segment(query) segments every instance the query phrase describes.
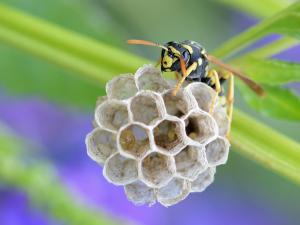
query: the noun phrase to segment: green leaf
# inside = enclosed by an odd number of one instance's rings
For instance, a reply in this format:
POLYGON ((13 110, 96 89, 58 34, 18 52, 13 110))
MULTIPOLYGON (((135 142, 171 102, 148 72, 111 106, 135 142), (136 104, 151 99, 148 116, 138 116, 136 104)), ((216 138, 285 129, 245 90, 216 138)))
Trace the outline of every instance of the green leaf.
POLYGON ((300 35, 299 21, 300 7, 300 2, 298 1, 285 9, 281 11, 273 16, 266 19, 242 33, 226 42, 219 48, 214 52, 214 55, 220 58, 226 57, 230 56, 251 44, 261 38, 271 33, 278 33, 286 35, 290 35, 299 39, 300 35))
POLYGON ((288 120, 300 120, 300 98, 292 91, 288 89, 280 87, 271 86, 267 85, 263 86, 266 92, 266 96, 258 97, 254 92, 250 90, 243 84, 239 83, 240 90, 243 95, 246 102, 256 110, 267 116, 288 120))
POLYGON ((300 80, 300 64, 296 63, 285 62, 273 59, 267 59, 263 60, 248 56, 238 60, 239 61, 235 61, 242 70, 254 80, 262 83, 275 85, 278 84, 286 83, 300 80))
POLYGON ((294 8, 289 12, 280 16, 276 21, 265 30, 266 33, 276 33, 284 35, 286 35, 300 39, 300 25, 299 27, 300 21, 300 8, 299 6, 294 8))
POLYGON ((105 225, 120 224, 119 222, 107 217, 103 213, 80 202, 81 201, 69 193, 67 188, 61 182, 53 167, 46 160, 35 158, 31 151, 28 149, 23 149, 29 147, 26 143, 7 129, 4 125, 0 123, 0 176, 1 184, 9 185, 17 188, 29 195, 30 198, 36 207, 41 208, 65 224, 105 225))

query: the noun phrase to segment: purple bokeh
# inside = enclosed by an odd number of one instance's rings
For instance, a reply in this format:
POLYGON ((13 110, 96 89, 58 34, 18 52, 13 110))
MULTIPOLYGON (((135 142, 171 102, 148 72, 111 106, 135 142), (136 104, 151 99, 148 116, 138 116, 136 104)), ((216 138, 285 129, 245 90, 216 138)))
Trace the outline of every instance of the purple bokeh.
POLYGON ((9 188, 5 188, 0 186, 0 223, 4 225, 22 225, 20 224, 29 225, 54 225, 54 224, 58 225, 60 223, 54 223, 52 219, 48 218, 49 217, 42 212, 31 206, 28 199, 26 195, 20 191, 9 188))
MULTIPOLYGON (((260 21, 254 17, 234 10, 235 18, 240 18, 235 20, 233 25, 234 29, 232 29, 232 33, 233 37, 236 34, 243 32, 260 21)), ((294 62, 300 63, 300 44, 297 45, 292 47, 272 57, 285 61, 294 62)), ((259 40, 244 50, 242 51, 247 51, 247 50, 261 47, 273 41, 277 40, 283 36, 276 34, 271 34, 259 40)))
MULTIPOLYGON (((237 193, 226 183, 216 186, 212 185, 208 190, 200 194, 193 194, 179 204, 167 209, 161 206, 157 205, 150 208, 146 206, 137 207, 127 200, 122 187, 117 187, 109 183, 103 178, 101 168, 94 162, 87 157, 84 140, 86 135, 92 128, 91 123, 92 115, 87 115, 83 113, 75 113, 44 102, 36 98, 19 100, 3 96, 0 100, 0 118, 21 136, 33 141, 44 147, 42 154, 54 163, 63 181, 71 193, 90 205, 98 206, 110 215, 140 224, 152 225, 169 224, 200 224, 209 224, 220 225, 225 223, 235 225, 241 224, 272 225, 287 224, 288 218, 276 212, 267 204, 237 193)), ((8 217, 15 222, 10 224, 36 224, 35 221, 40 221, 40 224, 47 224, 43 214, 35 209, 29 212, 25 209, 32 209, 24 194, 11 192, 7 195, 8 189, 0 192, 1 203, 0 208, 5 214, 0 214, 0 221, 6 221, 8 217), (29 223, 19 223, 24 215, 29 223), (19 201, 22 207, 13 207, 19 201)))

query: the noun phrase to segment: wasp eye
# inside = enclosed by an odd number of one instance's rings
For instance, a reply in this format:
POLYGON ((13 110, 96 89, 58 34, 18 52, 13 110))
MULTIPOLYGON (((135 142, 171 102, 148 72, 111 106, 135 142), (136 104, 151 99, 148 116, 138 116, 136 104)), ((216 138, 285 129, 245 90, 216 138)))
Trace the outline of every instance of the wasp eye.
POLYGON ((171 58, 173 58, 173 56, 174 56, 172 52, 168 52, 168 56, 171 58))
POLYGON ((186 50, 185 52, 184 50, 183 55, 184 60, 187 60, 188 58, 188 54, 189 54, 186 50))

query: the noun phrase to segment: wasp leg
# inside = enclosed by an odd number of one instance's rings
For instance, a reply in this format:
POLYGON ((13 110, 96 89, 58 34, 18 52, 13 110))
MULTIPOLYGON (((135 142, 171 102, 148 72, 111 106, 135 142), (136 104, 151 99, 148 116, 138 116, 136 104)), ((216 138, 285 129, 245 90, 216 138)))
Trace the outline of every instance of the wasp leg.
POLYGON ((189 76, 193 70, 194 71, 197 67, 197 63, 195 61, 191 66, 186 69, 186 71, 184 70, 182 70, 182 74, 183 72, 181 80, 179 80, 173 91, 173 95, 176 96, 177 93, 184 82, 187 76, 189 76))
POLYGON ((178 82, 180 80, 180 76, 178 72, 176 70, 175 75, 175 77, 178 82))
POLYGON ((230 74, 229 79, 227 94, 226 100, 227 102, 227 114, 229 121, 229 123, 230 125, 226 135, 226 136, 229 140, 230 133, 230 129, 232 120, 233 109, 234 99, 234 78, 233 74, 230 74))
POLYGON ((218 72, 217 74, 216 70, 210 70, 208 76, 211 80, 212 85, 216 86, 215 87, 215 90, 217 94, 214 97, 211 103, 210 110, 209 108, 209 113, 212 114, 219 94, 222 90, 219 77, 218 72))

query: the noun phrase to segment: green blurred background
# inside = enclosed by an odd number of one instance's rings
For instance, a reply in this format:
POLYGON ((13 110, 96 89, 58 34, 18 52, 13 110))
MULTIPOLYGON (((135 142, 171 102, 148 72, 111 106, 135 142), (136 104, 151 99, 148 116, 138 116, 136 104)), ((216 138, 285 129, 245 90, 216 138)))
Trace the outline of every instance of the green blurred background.
MULTIPOLYGON (((300 224, 299 209, 300 190, 298 186, 283 178, 266 170, 249 160, 231 151, 228 163, 219 169, 214 184, 204 193, 192 195, 182 203, 169 209, 159 206, 149 207, 136 207, 127 201, 122 189, 106 183, 98 167, 86 157, 84 142, 85 134, 90 131, 93 111, 97 96, 104 95, 104 88, 101 84, 93 83, 53 65, 31 56, 25 53, 0 43, 0 122, 4 124, 29 145, 24 151, 38 162, 47 162, 58 175, 60 181, 72 195, 76 199, 112 219, 117 218, 119 223, 132 222, 138 224, 290 224, 300 224), (33 151, 31 146, 35 146, 33 151)), ((150 40, 162 43, 172 40, 183 40, 188 39, 200 42, 210 51, 218 47, 221 43, 259 21, 264 16, 260 11, 260 7, 268 8, 267 16, 289 3, 288 1, 273 1, 274 5, 263 4, 255 9, 233 7, 225 1, 194 0, 190 1, 171 0, 159 1, 146 1, 130 0, 126 1, 106 0, 47 0, 43 1, 33 0, 1 0, 1 2, 56 24, 116 47, 155 61, 160 53, 154 48, 127 46, 125 40, 134 38, 150 40)), ((25 188, 17 182, 9 182, 9 175, 4 179, 0 178, 0 224, 75 224, 65 215, 61 215, 50 210, 48 205, 40 202, 46 202, 39 193, 28 193, 28 189, 41 190, 30 184, 25 188)), ((280 121, 260 116, 247 107, 237 92, 236 107, 241 108, 273 127, 299 141, 299 122, 280 121)), ((300 61, 299 48, 289 51, 278 57, 289 57, 296 61, 300 61)))

